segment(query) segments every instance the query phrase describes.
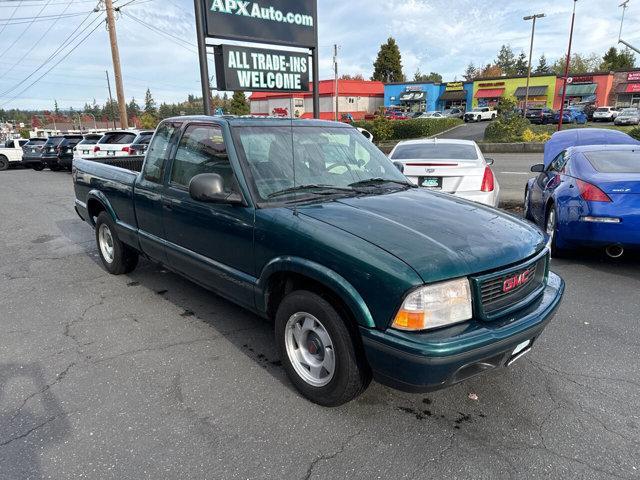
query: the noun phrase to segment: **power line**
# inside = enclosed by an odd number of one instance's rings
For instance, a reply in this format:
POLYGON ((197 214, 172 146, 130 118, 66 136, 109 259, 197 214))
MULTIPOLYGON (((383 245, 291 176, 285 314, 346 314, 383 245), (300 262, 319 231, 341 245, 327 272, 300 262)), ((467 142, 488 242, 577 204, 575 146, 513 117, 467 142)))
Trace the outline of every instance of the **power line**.
POLYGON ((15 25, 28 23, 32 23, 35 21, 41 22, 46 21, 57 20, 61 18, 65 18, 69 17, 80 16, 84 14, 94 12, 93 11, 87 11, 77 12, 66 14, 60 14, 40 16, 31 17, 15 18, 10 22, 8 21, 4 24, 5 26, 10 25, 15 25))
POLYGON ((72 53, 88 39, 101 25, 101 23, 99 23, 86 35, 72 48, 61 58, 45 72, 39 77, 26 87, 17 94, 1 105, 0 107, 3 107, 10 103, 21 95, 43 78, 52 70, 68 57, 72 53))
POLYGON ((167 32, 157 27, 147 23, 131 14, 127 12, 121 12, 123 15, 128 17, 140 24, 153 31, 173 40, 174 42, 193 53, 197 53, 197 51, 188 47, 196 47, 196 45, 185 40, 181 38, 167 32))
POLYGON ((79 33, 74 38, 73 36, 87 19, 95 12, 90 12, 76 28, 73 32, 67 36, 59 46, 41 64, 20 82, 4 92, 0 93, 0 97, 4 96, 16 89, 48 64, 59 52, 65 48, 76 39, 96 22, 96 20, 100 20, 101 16, 98 16, 91 22, 79 33))
MULTIPOLYGON (((14 16, 20 7, 22 3, 22 0, 20 0, 19 4, 15 7, 15 9, 12 13, 9 19, 8 19, 9 21, 13 19, 14 16)), ((7 25, 6 24, 2 26, 2 29, 0 29, 0 35, 4 31, 7 25)))
MULTIPOLYGON (((34 22, 37 17, 35 17, 16 39, 1 53, 0 54, 0 58, 4 57, 5 54, 20 40, 29 29, 34 22)), ((38 16, 44 11, 50 1, 51 0, 47 0, 47 3, 42 7, 38 13, 38 16)))
MULTIPOLYGON (((51 30, 55 26, 59 20, 59 17, 53 22, 49 26, 36 42, 33 43, 28 51, 24 55, 24 57, 28 56, 51 30)), ((11 67, 0 74, 0 79, 4 78, 7 74, 13 70, 20 62, 19 58, 11 67)), ((69 1, 65 8, 63 9, 62 14, 66 13, 66 11, 71 5, 73 1, 69 1)))

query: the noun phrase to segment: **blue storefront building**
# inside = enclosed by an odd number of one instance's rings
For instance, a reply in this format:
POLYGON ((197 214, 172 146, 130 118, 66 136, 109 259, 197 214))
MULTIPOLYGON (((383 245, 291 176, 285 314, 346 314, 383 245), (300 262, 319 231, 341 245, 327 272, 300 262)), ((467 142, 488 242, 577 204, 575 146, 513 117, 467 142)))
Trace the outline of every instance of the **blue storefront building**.
POLYGON ((404 111, 420 112, 443 110, 454 107, 462 107, 470 110, 473 97, 473 82, 422 83, 414 82, 384 84, 384 100, 386 108, 398 108, 404 111))

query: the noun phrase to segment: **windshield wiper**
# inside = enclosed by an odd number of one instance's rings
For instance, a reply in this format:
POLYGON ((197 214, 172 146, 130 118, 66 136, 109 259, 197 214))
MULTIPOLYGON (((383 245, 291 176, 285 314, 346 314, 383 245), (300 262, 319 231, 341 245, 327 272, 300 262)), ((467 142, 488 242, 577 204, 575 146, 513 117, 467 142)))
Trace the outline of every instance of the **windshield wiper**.
POLYGON ((330 185, 314 184, 308 184, 306 185, 299 185, 274 192, 268 195, 268 198, 272 198, 292 193, 307 191, 310 193, 318 195, 332 195, 338 193, 357 193, 352 188, 338 187, 330 185))
POLYGON ((375 186, 379 186, 381 184, 388 183, 392 183, 403 186, 413 188, 417 187, 414 184, 404 181, 395 180, 391 179, 386 179, 379 177, 375 177, 377 178, 372 178, 363 180, 349 184, 349 187, 375 186))

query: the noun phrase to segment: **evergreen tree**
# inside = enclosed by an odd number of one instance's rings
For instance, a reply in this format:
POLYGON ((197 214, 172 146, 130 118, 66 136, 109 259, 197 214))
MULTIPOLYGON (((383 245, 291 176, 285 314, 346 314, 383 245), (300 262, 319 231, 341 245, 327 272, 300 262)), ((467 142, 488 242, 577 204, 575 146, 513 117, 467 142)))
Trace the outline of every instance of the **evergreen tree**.
POLYGON ((477 77, 478 77, 479 73, 475 66, 474 66, 473 62, 470 62, 466 68, 464 73, 463 76, 466 82, 472 81, 477 77))
POLYGON ((53 114, 54 112, 55 117, 58 117, 60 113, 58 105, 57 100, 54 100, 54 109, 53 114))
POLYGON ((550 67, 547 63, 546 57, 543 53, 539 58, 537 67, 535 68, 534 73, 539 74, 546 74, 550 73, 550 67))
POLYGON ((229 108, 229 113, 233 115, 248 115, 250 112, 250 107, 248 102, 243 91, 235 91, 232 97, 229 108))
POLYGON ((616 48, 612 46, 605 54, 602 58, 602 62, 599 67, 601 71, 607 71, 620 70, 634 68, 635 62, 635 55, 627 48, 618 52, 616 48))
POLYGON ((155 115, 156 113, 156 103, 152 96, 149 87, 146 91, 145 96, 144 108, 144 112, 149 114, 151 115, 155 115))
POLYGON ((515 55, 510 45, 504 45, 504 43, 501 47, 495 62, 495 65, 499 67, 504 74, 508 76, 511 76, 515 74, 515 70, 516 60, 515 55))
POLYGON ((514 67, 515 75, 519 75, 522 76, 527 75, 528 71, 528 60, 526 54, 522 51, 521 51, 515 62, 514 67))
POLYGON ((131 100, 127 106, 127 110, 130 116, 135 117, 139 117, 141 114, 141 110, 134 97, 133 96, 131 100))
MULTIPOLYGON (((596 54, 584 55, 578 53, 574 53, 571 57, 569 68, 569 74, 577 75, 595 71, 599 69, 600 65, 600 59, 596 54)), ((551 68, 552 73, 560 76, 564 75, 564 71, 566 63, 566 57, 562 57, 554 62, 551 68)))
POLYGON ((427 82, 442 83, 442 75, 435 72, 431 72, 428 74, 422 74, 418 68, 414 75, 413 81, 418 82, 422 82, 426 83, 427 82))
POLYGON ((393 37, 389 37, 386 43, 381 45, 377 58, 373 65, 374 69, 372 80, 382 81, 387 83, 394 82, 402 82, 405 78, 402 69, 401 56, 398 45, 393 37))

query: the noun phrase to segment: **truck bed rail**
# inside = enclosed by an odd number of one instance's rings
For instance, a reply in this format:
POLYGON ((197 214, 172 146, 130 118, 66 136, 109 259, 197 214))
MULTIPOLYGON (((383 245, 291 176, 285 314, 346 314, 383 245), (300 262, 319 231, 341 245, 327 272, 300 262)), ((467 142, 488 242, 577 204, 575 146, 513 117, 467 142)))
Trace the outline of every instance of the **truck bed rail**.
POLYGON ((144 156, 122 156, 104 157, 100 157, 84 158, 84 160, 95 161, 93 162, 109 165, 115 166, 137 172, 141 172, 144 159, 144 156))

